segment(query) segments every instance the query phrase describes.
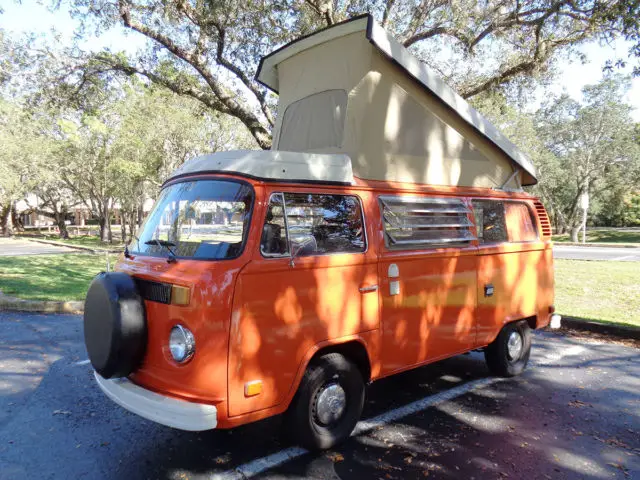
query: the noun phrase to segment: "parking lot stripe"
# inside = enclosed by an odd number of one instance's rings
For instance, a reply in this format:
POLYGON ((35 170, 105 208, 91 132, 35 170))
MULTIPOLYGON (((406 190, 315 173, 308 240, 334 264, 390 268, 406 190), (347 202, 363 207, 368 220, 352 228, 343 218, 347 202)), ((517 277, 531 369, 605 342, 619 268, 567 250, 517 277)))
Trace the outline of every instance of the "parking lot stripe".
MULTIPOLYGON (((358 422, 351 436, 359 436, 410 415, 418 413, 431 407, 453 399, 475 390, 483 388, 506 379, 497 377, 490 377, 469 382, 440 393, 426 397, 401 407, 389 411, 369 419, 358 422)), ((269 455, 253 460, 225 472, 212 475, 211 480, 239 480, 248 479, 310 452, 305 449, 298 447, 291 447, 269 455)), ((566 356, 578 355, 584 351, 584 347, 576 345, 557 353, 551 353, 539 360, 531 362, 533 366, 542 366, 554 363, 566 356)))
POLYGON ((90 363, 90 360, 88 359, 80 361, 74 363, 74 365, 79 365, 77 366, 85 365, 90 363))

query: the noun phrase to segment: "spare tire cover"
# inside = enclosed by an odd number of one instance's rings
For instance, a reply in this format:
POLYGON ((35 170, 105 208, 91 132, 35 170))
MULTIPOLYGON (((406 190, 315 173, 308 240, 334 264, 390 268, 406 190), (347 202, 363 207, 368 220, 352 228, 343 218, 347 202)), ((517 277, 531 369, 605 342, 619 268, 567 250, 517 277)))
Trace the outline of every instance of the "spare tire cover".
POLYGON ((144 357, 147 341, 146 315, 143 301, 139 294, 134 280, 127 274, 120 272, 102 273, 97 275, 90 285, 85 302, 84 317, 84 330, 85 344, 93 367, 103 378, 124 377, 136 370, 144 357))

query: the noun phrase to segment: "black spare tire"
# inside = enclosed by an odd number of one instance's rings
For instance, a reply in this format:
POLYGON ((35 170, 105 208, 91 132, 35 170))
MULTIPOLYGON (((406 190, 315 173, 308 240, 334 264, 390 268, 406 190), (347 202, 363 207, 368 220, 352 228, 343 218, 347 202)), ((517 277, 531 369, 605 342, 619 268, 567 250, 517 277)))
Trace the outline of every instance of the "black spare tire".
POLYGON ((84 317, 84 328, 85 344, 93 367, 103 378, 125 377, 137 369, 145 354, 147 338, 146 318, 144 304, 133 279, 127 274, 120 272, 103 273, 97 275, 90 285, 85 302, 84 317))

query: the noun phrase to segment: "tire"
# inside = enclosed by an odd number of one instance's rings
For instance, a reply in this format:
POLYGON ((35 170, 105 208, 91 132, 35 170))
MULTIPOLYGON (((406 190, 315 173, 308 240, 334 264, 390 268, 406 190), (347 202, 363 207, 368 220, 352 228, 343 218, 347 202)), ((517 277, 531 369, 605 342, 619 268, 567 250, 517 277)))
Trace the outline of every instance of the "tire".
POLYGON ((490 371, 495 375, 503 377, 512 377, 521 374, 527 366, 530 355, 531 347, 531 331, 527 321, 518 321, 504 326, 497 337, 485 350, 485 360, 490 371), (513 359, 509 349, 509 341, 512 335, 519 335, 522 343, 519 354, 513 359))
POLYGON ((102 272, 95 277, 90 286, 85 300, 84 319, 84 331, 85 345, 93 368, 105 379, 111 378, 126 377, 136 370, 141 363, 146 352, 147 336, 146 314, 144 304, 133 278, 123 272, 102 272))
POLYGON ((364 383, 362 375, 357 366, 338 353, 331 353, 322 356, 312 361, 306 371, 295 396, 284 418, 284 425, 289 437, 295 442, 310 450, 322 450, 330 448, 348 438, 353 430, 362 412, 364 401, 364 383), (344 393, 344 408, 337 418, 323 422, 322 418, 326 419, 328 400, 320 403, 320 399, 339 398, 330 394, 340 388, 344 393), (321 404, 326 407, 322 410, 317 407, 321 404))

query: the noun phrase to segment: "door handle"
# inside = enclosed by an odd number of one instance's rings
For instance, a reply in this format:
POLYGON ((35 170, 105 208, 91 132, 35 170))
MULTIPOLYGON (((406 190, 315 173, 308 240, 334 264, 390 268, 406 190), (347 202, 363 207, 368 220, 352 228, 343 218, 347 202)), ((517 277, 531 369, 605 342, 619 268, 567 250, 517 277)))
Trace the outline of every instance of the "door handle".
POLYGON ((360 287, 359 290, 362 293, 374 292, 378 290, 378 285, 370 285, 372 286, 360 287))

